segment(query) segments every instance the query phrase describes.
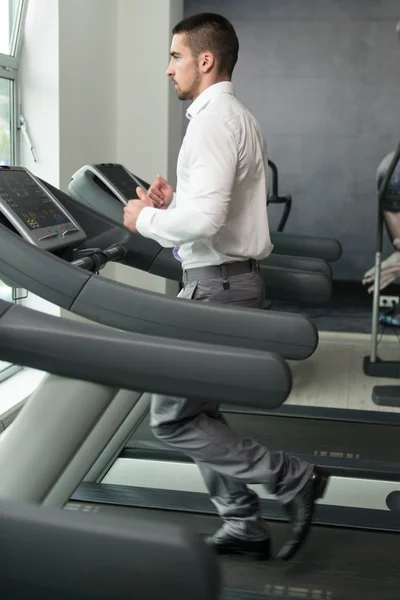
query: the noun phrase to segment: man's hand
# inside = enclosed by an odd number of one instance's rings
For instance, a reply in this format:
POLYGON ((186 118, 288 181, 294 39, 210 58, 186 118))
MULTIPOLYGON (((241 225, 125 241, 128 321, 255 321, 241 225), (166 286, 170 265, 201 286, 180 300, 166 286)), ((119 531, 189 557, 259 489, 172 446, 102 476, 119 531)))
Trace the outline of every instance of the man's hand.
MULTIPOLYGON (((396 238, 393 242, 394 247, 398 249, 389 257, 381 263, 380 291, 385 288, 397 278, 400 276, 400 239, 396 238)), ((365 273, 362 281, 363 285, 369 285, 368 293, 372 293, 374 289, 375 267, 373 267, 365 273)))
POLYGON ((153 202, 143 190, 143 189, 137 186, 136 191, 139 198, 140 199, 130 200, 124 210, 124 226, 129 230, 133 232, 137 232, 136 224, 140 213, 145 207, 153 207, 153 202))
POLYGON ((147 193, 148 197, 152 200, 155 207, 161 209, 167 209, 171 203, 173 199, 173 188, 161 175, 157 175, 157 179, 150 187, 147 193))

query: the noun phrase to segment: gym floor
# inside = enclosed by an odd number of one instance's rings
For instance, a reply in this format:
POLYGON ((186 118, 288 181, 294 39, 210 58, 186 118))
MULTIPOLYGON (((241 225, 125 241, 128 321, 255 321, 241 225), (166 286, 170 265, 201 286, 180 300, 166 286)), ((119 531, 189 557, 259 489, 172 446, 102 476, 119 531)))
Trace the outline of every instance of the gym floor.
MULTIPOLYGON (((391 412, 399 412, 400 408, 375 406, 371 398, 373 387, 377 385, 396 385, 396 379, 374 378, 363 374, 363 357, 370 355, 372 297, 366 294, 360 283, 335 282, 333 297, 327 305, 316 307, 307 307, 288 302, 274 301, 271 309, 299 313, 309 316, 318 328, 320 339, 318 348, 312 357, 303 362, 290 362, 293 375, 293 390, 287 401, 288 404, 296 404, 365 410, 377 410, 391 412)), ((400 328, 392 328, 379 326, 378 355, 383 360, 400 360, 400 328)), ((400 295, 398 291, 391 289, 389 295, 400 295)))

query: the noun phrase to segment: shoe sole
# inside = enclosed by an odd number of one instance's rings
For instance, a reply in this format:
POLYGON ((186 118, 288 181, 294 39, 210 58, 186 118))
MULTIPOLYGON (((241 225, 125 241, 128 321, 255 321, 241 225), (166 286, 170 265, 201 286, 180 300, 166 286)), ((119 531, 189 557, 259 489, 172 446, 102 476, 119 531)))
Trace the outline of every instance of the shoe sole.
POLYGON ((265 553, 256 553, 237 550, 219 549, 213 547, 214 551, 219 555, 233 555, 242 556, 249 559, 257 561, 266 561, 270 559, 272 555, 265 553))

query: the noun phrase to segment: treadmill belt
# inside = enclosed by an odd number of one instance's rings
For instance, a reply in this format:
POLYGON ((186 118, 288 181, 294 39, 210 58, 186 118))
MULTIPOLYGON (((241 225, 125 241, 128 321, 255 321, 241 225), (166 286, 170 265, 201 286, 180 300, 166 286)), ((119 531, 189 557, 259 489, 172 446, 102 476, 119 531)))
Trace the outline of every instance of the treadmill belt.
MULTIPOLYGON (((224 416, 232 428, 246 437, 252 438, 274 451, 284 451, 295 454, 348 459, 379 461, 389 463, 400 463, 399 425, 362 423, 320 419, 316 420, 298 417, 245 414, 233 413, 224 413, 224 416)), ((135 448, 136 442, 143 441, 156 442, 149 426, 148 416, 141 424, 126 445, 126 449, 135 448)))
MULTIPOLYGON (((398 564, 400 553, 400 537, 397 533, 365 531, 314 526, 304 548, 291 560, 286 562, 274 560, 263 562, 258 562, 240 557, 220 557, 225 593, 222 600, 259 600, 275 598, 295 599, 302 598, 317 600, 353 600, 358 597, 364 600, 397 600, 400 596, 400 575, 398 564)), ((98 504, 90 504, 90 512, 117 515, 127 517, 131 515, 154 521, 174 523, 196 531, 202 535, 213 533, 221 524, 218 518, 204 515, 145 509, 136 509, 98 504)), ((290 533, 288 523, 269 523, 273 545, 274 554, 290 533)), ((72 502, 70 509, 88 511, 88 504, 72 502)))
MULTIPOLYGON (((250 593, 245 591, 231 590, 226 590, 221 593, 220 600, 282 600, 282 595, 278 596, 274 596, 255 593, 250 593)), ((285 600, 298 600, 299 596, 298 598, 285 596, 285 600)))

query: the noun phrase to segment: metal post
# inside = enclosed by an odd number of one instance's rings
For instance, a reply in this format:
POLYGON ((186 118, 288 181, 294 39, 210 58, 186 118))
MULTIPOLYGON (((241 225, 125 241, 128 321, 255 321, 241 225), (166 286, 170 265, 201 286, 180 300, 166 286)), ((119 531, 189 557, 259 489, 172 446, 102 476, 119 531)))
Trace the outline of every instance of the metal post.
MULTIPOLYGON (((63 474, 71 461, 109 407, 119 390, 100 385, 48 375, 28 401, 14 422, 0 437, 0 498, 15 499, 41 504, 63 474)), ((80 479, 71 484, 73 490, 80 483, 80 479)), ((87 466, 86 472, 90 467, 92 463, 87 466)))
MULTIPOLYGON (((151 394, 144 393, 135 404, 109 443, 85 477, 84 482, 100 482, 114 463, 130 438, 146 416, 149 410, 151 394)), ((130 392, 124 392, 127 394, 130 392)))

